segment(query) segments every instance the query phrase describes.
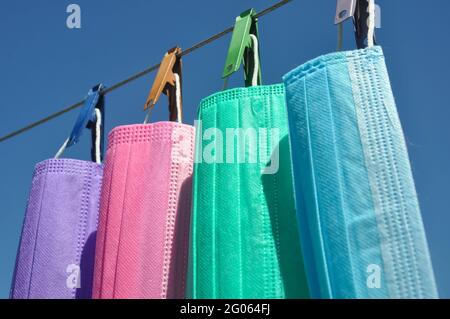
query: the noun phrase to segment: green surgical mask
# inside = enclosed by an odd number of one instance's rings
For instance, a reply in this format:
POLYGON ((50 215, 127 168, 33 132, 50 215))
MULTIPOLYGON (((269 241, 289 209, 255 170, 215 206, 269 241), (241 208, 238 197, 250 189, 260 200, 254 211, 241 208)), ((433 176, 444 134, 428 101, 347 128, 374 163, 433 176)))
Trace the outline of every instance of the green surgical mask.
POLYGON ((295 208, 284 88, 282 84, 265 86, 253 86, 222 91, 203 99, 198 110, 196 161, 194 169, 192 223, 191 227, 190 282, 187 295, 193 298, 309 298, 298 233, 295 208))

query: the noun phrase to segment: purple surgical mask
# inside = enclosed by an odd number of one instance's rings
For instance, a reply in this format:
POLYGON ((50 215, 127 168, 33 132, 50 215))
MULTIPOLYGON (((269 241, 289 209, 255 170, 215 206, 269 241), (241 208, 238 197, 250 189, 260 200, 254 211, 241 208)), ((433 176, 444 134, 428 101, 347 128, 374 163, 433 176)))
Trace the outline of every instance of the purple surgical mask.
MULTIPOLYGON (((49 159, 37 164, 34 171, 16 263, 16 267, 10 295, 12 299, 80 299, 91 298, 96 236, 100 194, 104 166, 100 163, 101 155, 103 99, 100 95, 101 85, 90 91, 77 123, 92 129, 93 149, 93 162, 71 159, 49 159), (80 117, 89 117, 88 121, 80 120, 80 117), (85 112, 88 107, 91 112, 85 112)), ((69 138, 55 157, 59 157, 64 149, 74 144, 68 143, 69 138)), ((74 139, 78 140, 81 129, 74 139)))

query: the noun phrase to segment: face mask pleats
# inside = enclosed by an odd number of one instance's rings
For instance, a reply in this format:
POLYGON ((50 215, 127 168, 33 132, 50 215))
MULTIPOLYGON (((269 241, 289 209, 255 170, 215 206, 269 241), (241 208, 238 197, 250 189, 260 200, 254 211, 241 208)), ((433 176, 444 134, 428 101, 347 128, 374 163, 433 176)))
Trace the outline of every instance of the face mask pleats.
POLYGON ((192 280, 191 297, 196 298, 302 298, 309 297, 298 236, 293 193, 290 156, 286 117, 284 89, 282 85, 274 85, 228 90, 204 99, 200 105, 198 118, 202 129, 197 131, 197 163, 194 169, 192 243, 191 254, 192 280), (269 163, 278 167, 272 174, 263 174, 269 163), (227 130, 241 129, 244 135, 226 135, 227 130), (254 132, 259 145, 252 149, 251 132, 254 132), (259 155, 251 159, 255 151, 264 153, 262 162, 259 155), (265 133, 258 132, 260 128, 268 129, 265 133), (241 153, 240 142, 245 151, 241 153), (216 129, 215 133, 210 135, 212 129, 216 129), (270 129, 278 129, 277 133, 270 129), (238 154, 244 154, 242 159, 238 154))
POLYGON ((329 54, 305 64, 287 74, 284 78, 287 92, 287 105, 291 139, 296 196, 301 236, 310 286, 314 297, 323 298, 425 298, 437 295, 426 241, 405 143, 388 78, 381 48, 375 47, 370 49, 329 54))

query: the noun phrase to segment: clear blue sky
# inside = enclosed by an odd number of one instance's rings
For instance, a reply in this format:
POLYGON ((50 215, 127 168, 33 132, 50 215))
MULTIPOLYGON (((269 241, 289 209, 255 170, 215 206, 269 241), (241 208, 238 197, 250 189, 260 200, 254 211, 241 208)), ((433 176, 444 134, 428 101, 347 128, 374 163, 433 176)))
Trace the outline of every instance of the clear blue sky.
MULTIPOLYGON (((159 61, 166 50, 176 45, 187 47, 233 24, 235 16, 249 7, 259 10, 276 2, 271 0, 188 1, 112 0, 30 1, 0 1, 0 136, 82 99, 92 85, 102 82, 107 86, 159 61), (69 30, 66 26, 66 6, 71 3, 80 4, 82 11, 82 30, 69 30)), ((382 8, 382 28, 377 33, 379 42, 383 46, 400 115, 407 140, 437 281, 441 297, 450 297, 450 140, 449 136, 450 108, 449 98, 450 48, 450 0, 432 0, 421 6, 419 1, 395 0, 377 0, 382 8)), ((0 299, 8 295, 33 168, 37 162, 52 157, 69 133, 77 115, 75 111, 0 144, 0 299)), ((259 20, 263 77, 265 84, 280 82, 283 74, 310 59, 335 50, 337 31, 333 24, 335 0, 297 0, 259 20)), ((230 37, 228 36, 184 58, 184 111, 186 121, 192 124, 200 99, 220 89, 222 85, 221 74, 230 37)), ((142 109, 154 76, 149 75, 107 96, 107 131, 120 124, 140 123, 145 118, 142 109)), ((89 159, 89 134, 84 133, 82 142, 66 152, 67 157, 89 159)), ((167 118, 166 102, 164 98, 156 107, 151 120, 162 120, 167 118)), ((354 48, 351 24, 347 24, 345 34, 345 48, 354 48)), ((242 85, 242 74, 236 74, 229 86, 242 85)))

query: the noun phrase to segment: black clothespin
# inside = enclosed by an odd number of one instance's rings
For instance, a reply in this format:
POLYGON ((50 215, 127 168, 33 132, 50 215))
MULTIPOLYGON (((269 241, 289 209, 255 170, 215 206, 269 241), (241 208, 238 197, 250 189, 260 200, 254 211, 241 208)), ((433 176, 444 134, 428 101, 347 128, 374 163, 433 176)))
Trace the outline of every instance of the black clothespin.
MULTIPOLYGON (((368 13, 369 0, 337 0, 337 7, 335 19, 335 25, 343 22, 352 16, 355 29, 355 37, 358 49, 367 48, 368 29, 368 25, 369 11, 368 13)), ((375 34, 374 36, 374 44, 376 44, 375 34)))
MULTIPOLYGON (((368 25, 369 13, 368 9, 369 1, 367 0, 359 0, 356 2, 356 6, 353 20, 355 27, 355 37, 357 44, 358 49, 361 49, 367 47, 368 29, 368 25)), ((373 37, 374 44, 376 45, 375 33, 373 37)))

